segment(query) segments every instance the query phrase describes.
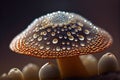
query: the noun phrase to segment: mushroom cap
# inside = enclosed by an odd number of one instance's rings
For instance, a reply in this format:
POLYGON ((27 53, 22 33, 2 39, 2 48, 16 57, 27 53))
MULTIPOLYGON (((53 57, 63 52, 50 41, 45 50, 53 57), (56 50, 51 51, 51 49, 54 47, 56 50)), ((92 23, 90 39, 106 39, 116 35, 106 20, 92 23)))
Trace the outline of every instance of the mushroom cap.
POLYGON ((74 13, 70 13, 61 11, 57 11, 43 16, 34 20, 27 28, 13 39, 10 45, 10 49, 15 52, 32 56, 43 58, 58 58, 74 56, 85 54, 90 54, 102 51, 110 46, 112 42, 112 38, 109 33, 102 29, 96 26, 86 19, 79 15, 74 13))

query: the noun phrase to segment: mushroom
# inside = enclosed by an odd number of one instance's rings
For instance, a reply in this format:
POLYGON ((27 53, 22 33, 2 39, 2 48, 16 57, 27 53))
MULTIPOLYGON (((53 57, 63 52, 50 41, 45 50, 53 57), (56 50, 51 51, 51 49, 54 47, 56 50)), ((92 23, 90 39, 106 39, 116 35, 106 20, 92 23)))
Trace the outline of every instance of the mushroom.
POLYGON ((27 64, 25 67, 24 67, 22 71, 24 76, 24 79, 27 80, 39 80, 38 74, 39 72, 39 67, 36 65, 32 63, 27 64))
POLYGON ((60 74, 58 69, 57 66, 52 63, 48 62, 49 63, 44 64, 39 71, 39 79, 42 80, 62 80, 60 78, 60 74))
POLYGON ((89 21, 79 15, 74 13, 70 13, 62 11, 57 11, 43 16, 34 20, 28 27, 27 29, 26 29, 18 35, 13 39, 10 45, 10 48, 11 50, 16 52, 17 53, 24 54, 37 57, 40 58, 52 58, 57 59, 57 61, 60 71, 62 78, 73 77, 84 77, 89 76, 84 66, 79 58, 79 55, 90 54, 96 53, 102 51, 110 46, 112 42, 112 38, 109 33, 102 29, 96 26, 89 21))
POLYGON ((8 77, 12 80, 24 80, 24 77, 22 72, 17 68, 13 68, 9 70, 11 71, 8 72, 8 77))
POLYGON ((0 77, 0 80, 10 80, 10 79, 7 73, 3 73, 0 77))
POLYGON ((98 74, 103 74, 111 72, 117 72, 119 69, 119 63, 116 57, 113 53, 109 52, 105 54, 100 58, 100 59, 98 63, 98 74))

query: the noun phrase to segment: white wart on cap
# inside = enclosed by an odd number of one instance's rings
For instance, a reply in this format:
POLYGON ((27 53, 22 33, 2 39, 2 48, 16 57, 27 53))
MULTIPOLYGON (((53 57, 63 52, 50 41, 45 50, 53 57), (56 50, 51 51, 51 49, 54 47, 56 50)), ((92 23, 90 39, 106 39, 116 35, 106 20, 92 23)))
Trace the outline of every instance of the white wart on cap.
POLYGON ((29 25, 27 29, 26 29, 16 37, 13 39, 10 45, 11 50, 12 50, 18 53, 25 54, 42 58, 57 58, 73 56, 84 54, 87 54, 94 53, 102 51, 106 48, 110 46, 112 42, 112 39, 108 32, 94 25, 89 21, 79 15, 75 14, 76 13, 71 13, 59 11, 57 11, 43 16, 35 20, 29 25))

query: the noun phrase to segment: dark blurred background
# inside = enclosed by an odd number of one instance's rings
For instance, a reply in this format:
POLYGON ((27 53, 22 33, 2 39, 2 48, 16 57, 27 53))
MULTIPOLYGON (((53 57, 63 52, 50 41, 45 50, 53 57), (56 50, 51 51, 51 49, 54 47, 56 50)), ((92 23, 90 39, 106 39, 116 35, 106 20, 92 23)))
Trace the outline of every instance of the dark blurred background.
POLYGON ((109 49, 105 51, 101 54, 95 54, 95 55, 98 59, 103 54, 109 51, 114 53, 120 61, 119 57, 120 57, 120 34, 120 7, 119 9, 120 4, 119 0, 0 0, 0 75, 5 72, 8 72, 10 68, 17 67, 21 69, 22 69, 22 67, 28 63, 34 63, 39 65, 40 66, 44 64, 45 62, 50 61, 54 62, 54 58, 53 60, 50 60, 40 59, 28 56, 17 54, 16 54, 9 49, 9 44, 14 37, 23 30, 31 23, 34 19, 51 12, 61 10, 59 11, 63 11, 74 12, 80 14, 91 21, 95 24, 103 28, 109 32, 113 37, 114 41, 113 45, 109 49))

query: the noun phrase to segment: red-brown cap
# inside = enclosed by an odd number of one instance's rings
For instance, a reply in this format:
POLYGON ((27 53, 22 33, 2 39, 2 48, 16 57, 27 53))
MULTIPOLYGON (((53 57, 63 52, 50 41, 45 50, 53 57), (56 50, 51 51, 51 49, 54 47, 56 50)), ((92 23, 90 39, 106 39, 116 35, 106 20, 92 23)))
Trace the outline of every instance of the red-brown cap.
POLYGON ((57 11, 58 12, 54 12, 41 17, 35 20, 22 32, 13 39, 10 45, 10 49, 18 53, 34 56, 42 58, 57 58, 75 56, 85 54, 90 54, 102 51, 110 46, 112 42, 112 38, 109 33, 102 29, 98 27, 97 27, 89 21, 79 15, 72 13, 57 11))

